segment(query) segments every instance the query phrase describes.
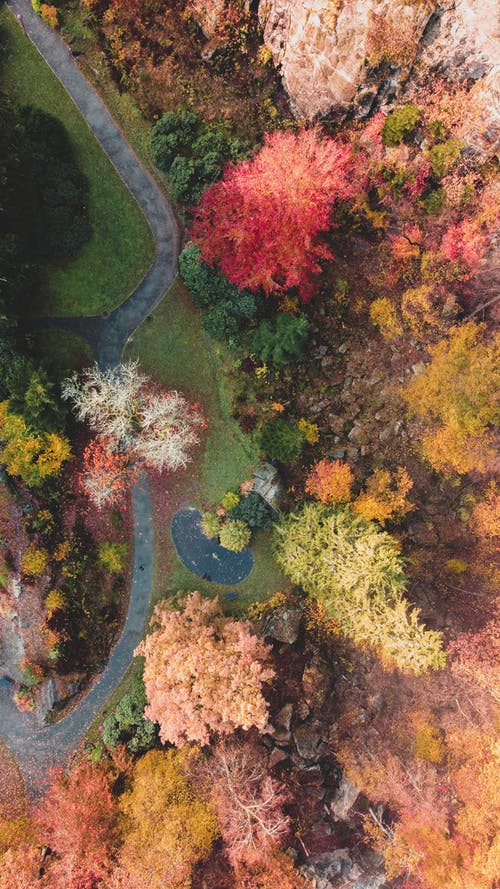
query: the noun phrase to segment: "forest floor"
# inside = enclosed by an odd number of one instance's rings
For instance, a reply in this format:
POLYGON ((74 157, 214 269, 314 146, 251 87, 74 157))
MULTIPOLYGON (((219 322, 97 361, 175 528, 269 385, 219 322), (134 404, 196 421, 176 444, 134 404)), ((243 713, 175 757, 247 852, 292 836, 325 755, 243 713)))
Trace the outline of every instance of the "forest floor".
POLYGON ((151 265, 154 252, 153 237, 143 214, 100 147, 64 89, 7 10, 1 9, 0 14, 0 38, 4 44, 0 74, 0 88, 15 102, 33 104, 58 117, 67 130, 80 168, 89 181, 89 213, 93 229, 92 237, 75 258, 65 263, 48 263, 43 270, 39 309, 41 315, 96 315, 116 307, 129 295, 151 265))
POLYGON ((15 760, 6 746, 0 740, 0 817, 5 817, 12 819, 23 815, 27 809, 27 801, 24 787, 24 783, 15 760))

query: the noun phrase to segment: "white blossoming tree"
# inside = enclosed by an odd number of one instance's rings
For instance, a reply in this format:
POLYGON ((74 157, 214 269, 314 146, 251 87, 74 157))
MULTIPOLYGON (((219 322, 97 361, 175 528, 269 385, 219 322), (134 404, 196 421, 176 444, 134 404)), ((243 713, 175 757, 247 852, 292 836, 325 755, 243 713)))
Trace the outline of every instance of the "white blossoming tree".
POLYGON ((62 387, 63 397, 72 402, 76 417, 89 425, 97 438, 89 446, 93 454, 84 454, 85 471, 82 475, 82 484, 91 499, 99 506, 115 502, 126 487, 126 481, 134 477, 134 467, 142 465, 160 472, 165 469, 174 471, 185 468, 190 459, 190 450, 200 440, 196 431, 205 425, 196 405, 190 405, 182 395, 175 391, 164 391, 139 370, 137 362, 128 362, 102 371, 97 364, 65 380, 62 387), (99 450, 99 459, 95 460, 96 443, 99 450), (115 472, 119 461, 121 465, 121 472, 115 472), (110 485, 110 478, 117 479, 110 485))

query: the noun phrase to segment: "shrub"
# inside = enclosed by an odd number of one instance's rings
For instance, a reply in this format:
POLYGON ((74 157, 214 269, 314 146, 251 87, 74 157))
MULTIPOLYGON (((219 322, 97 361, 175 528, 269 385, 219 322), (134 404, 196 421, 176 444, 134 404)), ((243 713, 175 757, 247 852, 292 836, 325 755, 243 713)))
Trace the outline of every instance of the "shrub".
POLYGON ((118 574, 122 574, 125 568, 128 552, 128 545, 124 543, 103 542, 99 547, 99 560, 100 564, 107 568, 111 573, 118 574))
POLYGON ((238 520, 230 520, 223 525, 220 532, 219 539, 221 546, 229 550, 236 552, 240 552, 249 544, 251 537, 251 530, 246 522, 238 520))
POLYGON ((303 353, 308 337, 309 324, 307 318, 303 315, 293 315, 289 313, 280 312, 272 319, 263 319, 250 339, 250 348, 262 362, 278 369, 299 360, 303 353))
POLYGON ((445 201, 445 191, 441 188, 436 188, 429 191, 422 199, 423 208, 427 214, 433 216, 439 214, 445 201))
POLYGON ((151 146, 154 160, 156 164, 163 172, 168 173, 175 158, 195 140, 201 128, 201 122, 198 115, 188 110, 183 110, 179 112, 166 112, 153 127, 151 133, 151 146))
POLYGON ((210 539, 218 537, 221 527, 221 519, 214 513, 209 511, 202 514, 201 522, 200 523, 203 534, 210 539))
POLYGON ((272 527, 276 519, 276 514, 272 507, 255 491, 251 491, 247 496, 241 498, 240 502, 232 509, 230 514, 232 519, 244 521, 253 529, 272 527))
POLYGON ((316 444, 319 440, 319 430, 318 425, 310 422, 303 418, 298 421, 297 426, 299 430, 303 436, 305 441, 309 444, 316 444))
POLYGON ((143 753, 153 747, 158 737, 157 725, 144 717, 144 711, 147 701, 142 675, 142 671, 137 671, 133 674, 131 691, 124 695, 116 707, 114 713, 109 715, 104 721, 102 731, 102 741, 109 747, 113 748, 120 744, 125 743, 129 752, 135 754, 143 753))
POLYGON ((237 506, 241 499, 239 495, 229 490, 222 498, 221 503, 222 506, 227 512, 237 506))
POLYGON ((294 461, 298 459, 303 449, 304 443, 304 436, 296 424, 291 424, 280 418, 277 418, 265 424, 261 434, 260 444, 263 451, 269 459, 285 463, 294 461))
POLYGON ((399 320, 395 309, 389 299, 384 297, 373 300, 370 306, 370 318, 372 322, 379 330, 384 339, 391 340, 403 334, 403 328, 399 320))
POLYGON ((203 317, 202 324, 207 333, 215 339, 233 347, 238 344, 238 331, 244 322, 255 316, 257 309, 257 301, 255 296, 248 291, 241 291, 201 260, 198 247, 190 243, 179 256, 179 271, 197 307, 207 310, 203 317))
POLYGON ((214 339, 225 344, 230 348, 235 349, 239 344, 239 331, 240 325, 237 318, 233 315, 231 304, 227 302, 222 302, 210 307, 204 315, 202 321, 202 325, 205 331, 214 339))
POLYGON ((354 481, 354 476, 349 465, 338 460, 331 461, 324 459, 317 463, 310 472, 307 478, 305 488, 306 492, 312 495, 321 502, 327 504, 334 504, 351 501, 352 496, 352 488, 354 481))
POLYGON ((453 308, 444 298, 441 289, 425 285, 415 288, 411 288, 405 291, 402 297, 401 308, 402 317, 413 335, 419 338, 442 332, 445 326, 444 321, 445 311, 448 317, 452 314, 453 308))
POLYGON ((500 494, 494 482, 486 493, 486 498, 475 506, 472 515, 472 526, 474 533, 486 538, 493 538, 500 537, 500 494))
POLYGON ((438 180, 447 175, 450 169, 460 156, 462 147, 460 143, 452 139, 450 139, 443 143, 434 145, 428 152, 428 157, 431 164, 433 174, 438 180))
POLYGON ((64 595, 60 590, 54 589, 47 594, 44 602, 48 618, 50 619, 56 611, 64 609, 66 602, 64 595))
POLYGON ((55 29, 58 24, 58 11, 56 7, 52 5, 48 5, 42 3, 39 10, 41 17, 49 27, 55 29))
POLYGON ((412 136, 421 117, 421 109, 410 103, 393 111, 387 116, 382 129, 382 140, 385 145, 391 147, 401 144, 401 142, 406 141, 412 136))
POLYGON ((402 517, 415 507, 407 499, 407 495, 413 486, 413 482, 404 468, 399 468, 393 475, 386 469, 377 468, 367 482, 364 491, 358 496, 352 505, 352 510, 368 521, 376 520, 383 525, 387 521, 402 517))
POLYGON ((442 730, 435 726, 429 724, 425 724, 417 729, 414 741, 414 752, 415 756, 428 762, 436 764, 442 763, 445 757, 446 749, 443 739, 443 735, 442 730))
POLYGON ((24 575, 31 576, 37 576, 42 574, 47 566, 49 559, 49 554, 44 548, 37 548, 35 544, 31 543, 28 548, 24 553, 21 559, 21 568, 24 575))

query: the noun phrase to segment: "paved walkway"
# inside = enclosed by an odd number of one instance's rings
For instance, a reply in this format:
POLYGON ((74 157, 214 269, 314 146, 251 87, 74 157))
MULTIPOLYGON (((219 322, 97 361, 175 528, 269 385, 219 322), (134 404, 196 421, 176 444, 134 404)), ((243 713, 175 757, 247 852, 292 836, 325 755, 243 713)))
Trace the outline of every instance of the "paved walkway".
MULTIPOLYGON (((175 277, 179 235, 172 211, 161 190, 143 167, 97 94, 78 69, 66 45, 33 11, 29 0, 7 0, 6 5, 14 15, 22 15, 25 32, 66 89, 146 216, 155 238, 156 254, 151 269, 133 293, 107 317, 65 319, 64 326, 81 334, 89 341, 99 365, 104 368, 119 364, 126 340, 158 303, 175 277)), ((40 726, 32 715, 20 713, 12 702, 8 687, 0 683, 0 735, 18 761, 29 795, 34 798, 40 793, 47 781, 47 770, 51 765, 64 763, 77 746, 94 717, 122 678, 132 659, 134 650, 143 634, 148 613, 152 586, 152 523, 150 494, 147 479, 143 477, 133 488, 134 555, 129 607, 122 635, 112 651, 107 667, 77 708, 62 721, 54 725, 40 726)))

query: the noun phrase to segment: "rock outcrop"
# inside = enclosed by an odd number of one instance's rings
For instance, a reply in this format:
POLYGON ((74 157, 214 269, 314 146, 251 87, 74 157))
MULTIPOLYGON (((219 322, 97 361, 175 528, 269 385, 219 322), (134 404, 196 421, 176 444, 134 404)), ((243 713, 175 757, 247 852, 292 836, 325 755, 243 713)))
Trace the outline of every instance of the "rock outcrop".
POLYGON ((495 0, 342 0, 260 0, 259 17, 267 44, 279 69, 296 115, 308 119, 327 114, 333 110, 344 112, 352 109, 360 118, 402 92, 411 72, 413 82, 426 79, 430 71, 460 81, 481 81, 490 106, 488 125, 498 124, 500 117, 498 98, 500 73, 499 60, 498 8, 495 0))

